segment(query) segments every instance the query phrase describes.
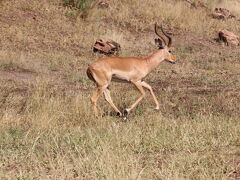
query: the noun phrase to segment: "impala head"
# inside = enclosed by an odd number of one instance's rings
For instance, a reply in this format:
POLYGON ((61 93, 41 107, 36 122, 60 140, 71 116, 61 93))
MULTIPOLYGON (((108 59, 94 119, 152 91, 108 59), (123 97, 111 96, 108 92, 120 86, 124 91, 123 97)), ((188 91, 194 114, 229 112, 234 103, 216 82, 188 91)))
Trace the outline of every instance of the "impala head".
POLYGON ((155 33, 160 37, 156 39, 155 38, 155 43, 158 47, 160 52, 163 53, 164 53, 165 60, 171 63, 175 64, 176 62, 176 58, 172 53, 173 48, 171 47, 172 43, 172 38, 165 32, 164 31, 162 26, 161 25, 161 30, 165 37, 167 37, 168 41, 168 42, 166 41, 164 37, 160 35, 157 31, 157 23, 155 23, 155 33))

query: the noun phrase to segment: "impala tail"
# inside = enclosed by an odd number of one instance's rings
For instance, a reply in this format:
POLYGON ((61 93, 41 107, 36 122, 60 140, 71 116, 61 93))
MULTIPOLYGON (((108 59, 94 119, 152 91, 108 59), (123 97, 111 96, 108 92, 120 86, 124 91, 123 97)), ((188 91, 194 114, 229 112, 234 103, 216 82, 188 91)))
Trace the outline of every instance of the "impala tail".
POLYGON ((89 64, 86 72, 89 79, 93 81, 93 82, 97 84, 96 80, 94 78, 92 72, 93 71, 93 67, 90 65, 89 64))

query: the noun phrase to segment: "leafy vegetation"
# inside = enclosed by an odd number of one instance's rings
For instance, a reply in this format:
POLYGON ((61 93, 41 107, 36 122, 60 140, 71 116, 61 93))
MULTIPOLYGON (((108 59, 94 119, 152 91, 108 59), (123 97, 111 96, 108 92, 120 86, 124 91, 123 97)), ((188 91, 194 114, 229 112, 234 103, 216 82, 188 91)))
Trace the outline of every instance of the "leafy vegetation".
POLYGON ((65 6, 72 7, 76 8, 81 11, 85 10, 90 7, 92 2, 94 1, 92 0, 62 0, 62 4, 65 6))

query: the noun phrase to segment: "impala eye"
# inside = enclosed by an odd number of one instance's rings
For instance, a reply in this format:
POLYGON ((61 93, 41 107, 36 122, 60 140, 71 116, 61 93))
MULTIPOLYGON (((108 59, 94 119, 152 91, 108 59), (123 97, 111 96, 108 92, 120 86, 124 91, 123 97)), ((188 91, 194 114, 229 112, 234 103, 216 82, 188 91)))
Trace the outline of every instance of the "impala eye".
POLYGON ((167 52, 172 53, 172 51, 170 50, 167 52))

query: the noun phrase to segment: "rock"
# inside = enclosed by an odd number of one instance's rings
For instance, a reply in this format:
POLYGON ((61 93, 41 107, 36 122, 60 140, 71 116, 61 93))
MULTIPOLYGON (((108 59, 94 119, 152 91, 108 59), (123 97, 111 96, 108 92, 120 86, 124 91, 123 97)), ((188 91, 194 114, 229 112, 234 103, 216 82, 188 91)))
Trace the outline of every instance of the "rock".
POLYGON ((231 13, 228 9, 224 8, 215 8, 214 13, 212 15, 213 18, 218 19, 223 19, 236 18, 236 16, 231 13))
POLYGON ((102 53, 107 55, 112 54, 118 53, 121 47, 119 46, 121 45, 116 42, 112 40, 109 40, 97 39, 93 47, 93 52, 97 52, 102 53))
POLYGON ((220 13, 216 13, 216 12, 212 14, 212 17, 215 19, 225 19, 225 16, 220 13))
POLYGON ((229 46, 230 44, 233 45, 237 46, 239 45, 239 41, 238 39, 239 37, 233 33, 229 31, 224 29, 224 30, 219 31, 218 35, 219 37, 219 41, 223 41, 225 44, 229 46))

